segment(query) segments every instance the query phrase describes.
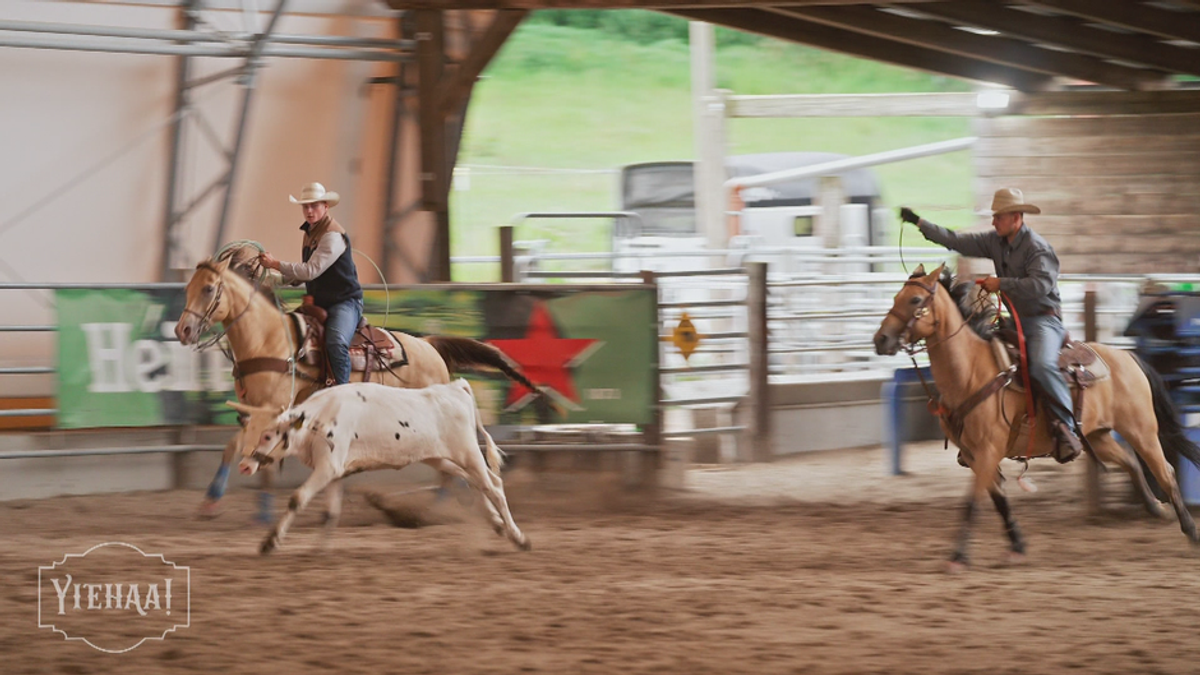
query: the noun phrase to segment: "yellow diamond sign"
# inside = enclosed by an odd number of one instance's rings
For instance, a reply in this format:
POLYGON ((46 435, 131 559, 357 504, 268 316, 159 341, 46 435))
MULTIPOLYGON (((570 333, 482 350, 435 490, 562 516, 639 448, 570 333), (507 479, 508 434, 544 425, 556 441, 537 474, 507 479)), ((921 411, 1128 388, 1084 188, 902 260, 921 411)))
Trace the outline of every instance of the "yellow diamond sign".
POLYGON ((700 336, 690 318, 687 312, 683 313, 680 321, 673 331, 672 341, 686 360, 687 360, 697 347, 700 341, 700 336))

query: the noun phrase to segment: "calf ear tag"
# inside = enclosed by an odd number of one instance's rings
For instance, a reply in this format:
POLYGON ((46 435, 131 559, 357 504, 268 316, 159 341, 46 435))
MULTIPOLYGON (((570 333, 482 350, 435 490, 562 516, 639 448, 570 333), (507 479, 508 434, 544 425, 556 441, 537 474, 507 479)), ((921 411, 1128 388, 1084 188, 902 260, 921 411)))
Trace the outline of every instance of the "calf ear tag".
POLYGON ((298 430, 302 427, 305 420, 305 413, 301 413, 292 423, 292 427, 294 430, 298 430))

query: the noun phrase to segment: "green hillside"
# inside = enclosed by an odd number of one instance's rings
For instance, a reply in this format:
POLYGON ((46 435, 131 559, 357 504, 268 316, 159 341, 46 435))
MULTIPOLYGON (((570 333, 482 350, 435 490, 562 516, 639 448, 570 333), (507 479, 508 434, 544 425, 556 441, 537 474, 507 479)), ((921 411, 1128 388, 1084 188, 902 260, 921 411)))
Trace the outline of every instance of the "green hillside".
MULTIPOLYGON (((671 38, 647 43, 647 37, 619 26, 584 28, 554 25, 541 16, 519 27, 476 86, 469 111, 451 205, 454 256, 495 254, 498 246, 495 227, 508 223, 517 212, 611 210, 618 207, 616 170, 627 163, 694 158, 691 124, 689 54, 686 40, 671 38)), ((969 83, 720 29, 716 59, 719 86, 736 94, 865 93, 969 90, 969 83)), ((782 151, 825 151, 859 155, 970 135, 970 121, 962 118, 823 118, 819 119, 735 120, 728 125, 729 154, 782 151)), ((886 205, 908 204, 934 220, 953 227, 973 223, 969 153, 956 153, 878 167, 886 205)), ((595 251, 607 249, 607 222, 534 220, 517 229, 516 239, 549 239, 552 250, 595 251)), ((455 280, 494 280, 498 272, 482 265, 455 265, 455 280)), ((686 23, 666 17, 660 33, 686 34, 686 23)), ((636 27, 650 12, 608 12, 636 27)), ((904 243, 917 244, 910 232, 904 243)))

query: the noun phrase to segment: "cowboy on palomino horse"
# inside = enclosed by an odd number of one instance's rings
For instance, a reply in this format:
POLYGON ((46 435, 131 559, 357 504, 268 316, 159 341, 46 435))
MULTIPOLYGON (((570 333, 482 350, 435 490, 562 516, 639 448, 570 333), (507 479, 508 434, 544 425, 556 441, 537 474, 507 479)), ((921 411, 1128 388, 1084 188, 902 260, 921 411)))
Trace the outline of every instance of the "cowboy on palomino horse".
MULTIPOLYGON (((258 278, 254 263, 279 269, 283 275, 297 281, 309 276, 319 279, 309 285, 329 307, 350 303, 349 315, 353 318, 347 341, 358 328, 362 294, 350 256, 349 241, 327 214, 329 203, 338 201, 338 196, 315 183, 306 187, 299 200, 306 215, 305 263, 281 263, 268 254, 247 258, 245 250, 230 250, 198 264, 186 288, 186 305, 176 325, 175 334, 183 345, 200 345, 201 336, 214 324, 222 324, 224 333, 204 341, 205 347, 225 336, 234 365, 235 387, 240 403, 251 408, 282 409, 301 402, 333 380, 340 382, 349 381, 352 370, 359 370, 363 381, 376 381, 389 386, 415 388, 450 382, 450 372, 463 367, 482 366, 497 370, 533 391, 545 402, 544 393, 531 381, 513 368, 495 347, 473 339, 448 336, 415 337, 402 332, 369 328, 370 334, 366 341, 374 345, 362 369, 347 359, 344 370, 328 379, 322 369, 301 357, 303 338, 313 332, 311 320, 306 330, 276 306, 274 298, 250 278, 258 278), (320 280, 331 272, 340 279, 320 280)), ((246 439, 256 443, 260 429, 241 428, 226 445, 222 461, 201 505, 200 515, 212 516, 226 489, 231 461, 246 439)), ((260 499, 260 519, 269 520, 269 492, 260 499)), ((309 306, 308 316, 322 311, 309 306)), ((270 482, 264 473, 264 487, 270 482)))
POLYGON ((1054 419, 1051 426, 1058 441, 1054 456, 1059 463, 1068 463, 1080 455, 1082 447, 1072 409, 1070 390, 1058 367, 1058 352, 1067 334, 1062 321, 1061 300, 1057 284, 1059 261, 1051 245, 1024 223, 1024 213, 1041 213, 1039 207, 1025 202, 1022 192, 1015 188, 1003 188, 995 192, 992 204, 992 225, 995 232, 977 233, 960 233, 948 230, 920 217, 906 206, 900 211, 902 221, 915 224, 926 239, 968 256, 992 259, 997 276, 989 276, 979 282, 988 293, 1003 292, 1011 302, 1025 336, 1030 377, 1042 389, 1046 409, 1054 419))
POLYGON ((345 229, 329 214, 329 209, 340 202, 340 194, 327 190, 321 183, 313 182, 303 188, 299 199, 289 194, 290 203, 300 204, 305 220, 300 228, 304 233, 301 263, 280 262, 267 251, 259 255, 262 266, 280 272, 285 283, 293 286, 304 281, 307 295, 312 297, 312 303, 325 311, 325 353, 333 385, 349 383, 351 369, 349 346, 363 315, 363 294, 351 252, 350 241, 345 229))

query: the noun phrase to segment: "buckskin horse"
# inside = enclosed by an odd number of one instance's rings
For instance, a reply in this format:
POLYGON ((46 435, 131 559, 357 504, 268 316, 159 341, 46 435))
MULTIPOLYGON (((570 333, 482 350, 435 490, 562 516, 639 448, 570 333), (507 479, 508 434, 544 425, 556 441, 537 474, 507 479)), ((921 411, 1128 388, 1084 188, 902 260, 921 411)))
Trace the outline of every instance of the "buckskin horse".
MULTIPOLYGON (((1013 379, 1010 371, 1001 366, 989 342, 964 327, 964 316, 951 297, 948 283, 941 281, 944 264, 926 276, 922 265, 904 284, 874 337, 875 353, 894 356, 901 347, 911 349, 923 340, 928 352, 932 374, 940 399, 937 403, 941 425, 949 440, 958 445, 975 478, 965 506, 961 528, 949 565, 952 571, 966 568, 972 520, 985 495, 989 495, 1004 524, 1010 543, 1010 557, 1021 559, 1026 547, 1002 487, 999 469, 1001 459, 1050 455, 1055 441, 1048 429, 1045 414, 1037 414, 1030 442, 1014 441, 1026 407, 1026 395, 1004 381, 1013 379)), ((1079 417, 1085 438, 1098 460, 1119 465, 1129 472, 1151 511, 1165 515, 1161 506, 1152 496, 1137 462, 1112 435, 1114 431, 1131 444, 1162 487, 1173 506, 1182 530, 1193 544, 1199 543, 1195 524, 1181 496, 1173 468, 1163 453, 1200 463, 1200 449, 1185 437, 1167 390, 1160 376, 1133 354, 1096 343, 1086 343, 1109 370, 1108 376, 1097 379, 1087 387, 1079 417)))
MULTIPOLYGON (((325 385, 319 368, 297 358, 298 335, 291 318, 276 306, 274 299, 230 266, 231 255, 200 261, 186 287, 186 303, 174 331, 183 345, 197 345, 202 335, 214 324, 222 324, 234 363, 234 377, 240 402, 258 408, 282 409, 303 401, 325 385)), ((399 331, 385 331, 386 339, 392 342, 393 353, 404 357, 396 362, 383 364, 372 372, 352 373, 352 380, 359 378, 395 387, 418 388, 451 382, 450 374, 458 368, 481 366, 496 369, 540 395, 542 390, 509 365, 496 347, 468 338, 445 336, 415 337, 399 331)), ((216 505, 225 492, 231 460, 241 447, 244 437, 256 442, 259 430, 240 428, 225 446, 222 461, 200 507, 200 516, 214 516, 216 505)), ((269 484, 269 476, 263 475, 264 486, 269 484)))

